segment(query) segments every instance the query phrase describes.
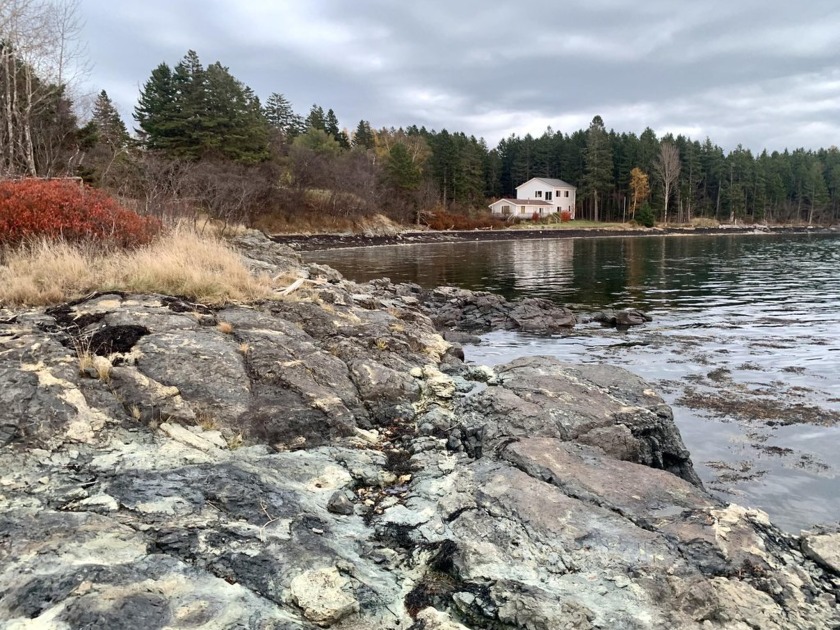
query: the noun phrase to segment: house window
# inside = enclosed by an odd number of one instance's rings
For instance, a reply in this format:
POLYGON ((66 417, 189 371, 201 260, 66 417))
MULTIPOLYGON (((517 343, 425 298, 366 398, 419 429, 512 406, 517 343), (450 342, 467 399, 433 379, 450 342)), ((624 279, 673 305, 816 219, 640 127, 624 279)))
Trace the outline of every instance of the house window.
POLYGON ((547 201, 551 201, 552 199, 552 193, 551 191, 547 191, 545 196, 545 200, 547 201))
POLYGON ((526 212, 526 207, 524 206, 520 206, 520 214, 525 214, 526 212))
POLYGON ((569 191, 567 190, 566 189, 564 197, 565 196, 567 199, 569 196, 569 191))
POLYGON ((536 191, 535 196, 537 198, 542 198, 542 191, 536 191))
POLYGON ((503 205, 501 208, 501 212, 503 216, 509 216, 511 213, 511 207, 508 205, 503 205))

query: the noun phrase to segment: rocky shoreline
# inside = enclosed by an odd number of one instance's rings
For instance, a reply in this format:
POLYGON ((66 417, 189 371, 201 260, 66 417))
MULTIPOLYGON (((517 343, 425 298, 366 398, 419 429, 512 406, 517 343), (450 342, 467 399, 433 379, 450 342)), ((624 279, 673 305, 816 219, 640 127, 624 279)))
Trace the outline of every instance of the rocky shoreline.
POLYGON ((838 231, 836 227, 738 225, 732 226, 686 228, 682 227, 623 229, 579 229, 565 228, 513 229, 491 230, 487 229, 436 231, 411 231, 383 234, 324 233, 320 234, 277 234, 270 237, 277 243, 286 245, 297 251, 312 251, 326 249, 364 247, 387 245, 441 243, 471 241, 490 241, 547 239, 617 237, 637 237, 671 235, 679 236, 729 234, 833 234, 838 231))
POLYGON ((575 314, 543 302, 508 303, 499 297, 446 288, 427 293, 414 285, 348 282, 330 268, 303 264, 292 250, 248 233, 238 243, 254 268, 304 280, 290 295, 258 304, 212 308, 161 295, 98 294, 54 309, 0 313, 0 621, 8 628, 207 628, 312 629, 320 627, 406 630, 614 628, 835 628, 840 626, 840 534, 826 529, 795 538, 774 527, 763 513, 716 500, 701 487, 668 406, 644 381, 619 367, 568 364, 548 357, 527 357, 493 369, 465 363, 452 329, 468 331, 510 327, 541 331, 575 324, 575 314))

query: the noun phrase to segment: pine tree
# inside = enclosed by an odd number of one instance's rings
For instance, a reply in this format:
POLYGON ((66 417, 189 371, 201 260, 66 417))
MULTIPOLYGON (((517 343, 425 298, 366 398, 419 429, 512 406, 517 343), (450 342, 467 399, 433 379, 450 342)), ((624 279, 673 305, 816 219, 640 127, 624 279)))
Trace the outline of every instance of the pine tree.
POLYGON ((422 178, 422 174, 418 166, 414 163, 410 154, 406 146, 402 143, 398 142, 391 147, 386 165, 386 172, 387 180, 391 187, 399 193, 404 194, 418 189, 422 178))
POLYGON ((179 139, 170 150, 175 156, 192 160, 199 159, 207 146, 213 131, 208 132, 208 115, 212 115, 212 109, 208 102, 207 75, 195 51, 189 50, 181 61, 173 69, 173 81, 176 91, 176 108, 173 122, 179 139))
POLYGON ((326 114, 325 119, 325 130, 330 136, 334 138, 343 149, 350 149, 350 141, 346 133, 340 129, 338 120, 336 115, 332 109, 329 109, 326 114))
POLYGON ((258 162, 268 157, 268 126, 258 99, 250 89, 232 76, 227 68, 217 62, 204 69, 195 51, 189 51, 172 71, 165 63, 157 67, 143 88, 135 114, 141 130, 142 138, 147 148, 163 151, 170 157, 194 160, 213 154, 244 163, 258 162))
POLYGON ((102 185, 109 185, 109 176, 112 172, 114 165, 119 162, 127 164, 127 150, 130 143, 130 137, 123 121, 106 91, 102 90, 94 103, 93 115, 92 119, 82 131, 80 142, 87 153, 87 157, 84 163, 79 167, 78 172, 85 180, 102 185))
POLYGON ((98 142, 114 149, 124 148, 128 144, 130 137, 123 121, 106 91, 102 89, 94 104, 92 121, 95 127, 98 142))
POLYGON ((310 127, 306 132, 296 137, 292 144, 293 148, 302 149, 309 149, 317 154, 326 155, 334 157, 341 153, 341 147, 335 139, 324 131, 310 127))
POLYGON ((599 198, 601 193, 611 188, 613 183, 613 163, 609 137, 606 131, 601 117, 596 115, 589 127, 586 138, 586 147, 584 155, 585 169, 583 181, 585 193, 592 195, 594 200, 593 221, 599 221, 599 198))
POLYGON ((340 131, 338 120, 336 115, 332 108, 327 111, 324 121, 325 123, 325 131, 334 138, 338 138, 340 131))
POLYGON ((290 103, 283 94, 274 92, 270 95, 265 104, 263 111, 265 117, 271 127, 281 132, 286 140, 290 141, 295 137, 303 133, 305 127, 305 123, 302 117, 295 113, 290 103))
POLYGON ((352 142, 352 147, 355 148, 365 150, 373 149, 375 145, 375 138, 369 122, 364 120, 360 120, 353 135, 352 142))
POLYGON ((307 129, 314 129, 327 132, 327 128, 326 119, 323 108, 315 104, 313 104, 307 117, 305 123, 307 129))
POLYGON ((263 115, 259 100, 252 90, 233 77, 227 68, 217 62, 209 66, 205 72, 206 82, 206 93, 203 99, 207 108, 205 115, 198 125, 201 135, 201 151, 218 153, 229 159, 245 163, 256 163, 268 157, 268 124, 263 115))
POLYGON ((134 117, 139 126, 137 132, 147 148, 151 150, 169 150, 178 140, 178 134, 177 91, 174 80, 172 70, 166 63, 162 63, 152 71, 150 79, 145 83, 141 91, 138 103, 135 108, 134 117))

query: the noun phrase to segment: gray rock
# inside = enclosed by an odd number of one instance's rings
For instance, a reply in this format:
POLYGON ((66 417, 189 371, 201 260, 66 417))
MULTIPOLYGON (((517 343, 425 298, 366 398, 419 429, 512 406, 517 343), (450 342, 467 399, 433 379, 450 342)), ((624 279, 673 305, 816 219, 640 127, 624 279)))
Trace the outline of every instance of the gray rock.
POLYGON ((569 310, 542 298, 528 298, 513 302, 509 302, 502 297, 494 294, 445 287, 434 290, 429 296, 430 302, 426 308, 440 328, 464 331, 482 331, 504 329, 518 329, 534 332, 547 333, 573 327, 577 321, 574 314, 569 310))
POLYGON ((637 309, 628 309, 618 310, 620 311, 606 310, 597 313, 592 317, 593 321, 599 322, 607 326, 626 327, 641 325, 652 320, 650 316, 643 312, 637 309))
MULTIPOLYGON (((567 364, 550 357, 526 357, 495 369, 500 386, 491 387, 461 400, 455 411, 468 433, 477 437, 483 453, 512 438, 529 437, 552 437, 600 446, 613 457, 667 470, 699 486, 700 481, 693 469, 689 455, 674 424, 671 411, 643 380, 621 368, 609 366, 567 364)), ((469 442, 462 440, 469 453, 469 442)))
POLYGON ((101 295, 44 312, 4 313, 0 326, 0 624, 5 627, 214 628, 389 630, 613 628, 830 628, 838 625, 836 534, 817 533, 803 540, 780 533, 760 511, 719 503, 699 486, 667 405, 639 377, 609 366, 574 366, 546 358, 522 359, 494 369, 462 366, 424 312, 434 303, 458 325, 538 327, 553 317, 542 303, 509 304, 497 297, 441 288, 428 298, 416 287, 381 281, 355 286, 251 233, 249 264, 266 272, 328 279, 287 300, 213 310, 166 296, 101 295), (73 340, 82 331, 109 336, 110 382, 81 376, 73 340), (382 307, 363 309, 351 297, 370 294, 382 307), (136 338, 127 334, 135 324, 149 331, 136 338))
POLYGON ((138 369, 153 380, 164 385, 177 387, 181 395, 194 408, 213 418, 234 420, 244 413, 248 407, 250 399, 250 388, 243 357, 235 345, 223 333, 213 330, 191 330, 154 334, 143 337, 136 346, 138 369))
POLYGON ((840 576, 840 533, 829 533, 807 536, 803 539, 802 544, 803 551, 807 556, 840 576))
POLYGON ((290 587, 292 600, 302 609, 304 617, 324 627, 328 627, 359 611, 359 602, 349 593, 350 587, 350 581, 339 573, 335 566, 306 572, 292 579, 290 587))
POLYGON ((354 513, 354 506, 351 500, 346 496, 345 492, 337 491, 330 498, 327 504, 328 511, 334 514, 345 515, 350 515, 354 513))

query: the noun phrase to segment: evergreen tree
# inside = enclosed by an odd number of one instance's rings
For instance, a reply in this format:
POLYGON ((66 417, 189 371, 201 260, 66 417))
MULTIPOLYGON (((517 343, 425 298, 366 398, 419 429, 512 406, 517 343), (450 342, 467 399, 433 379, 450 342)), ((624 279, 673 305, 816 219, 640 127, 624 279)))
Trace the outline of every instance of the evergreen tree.
POLYGON ((391 147, 386 165, 386 171, 387 181, 392 188, 399 193, 404 194, 418 189, 422 180, 422 174, 419 168, 414 162, 406 146, 402 143, 398 142, 391 147))
POLYGON ((271 94, 267 100, 263 109, 263 113, 271 128, 275 129, 281 132, 285 138, 289 141, 304 132, 305 127, 305 123, 302 117, 295 113, 290 103, 283 94, 276 93, 271 94))
POLYGON ((345 132, 340 129, 338 120, 336 115, 332 109, 329 109, 326 114, 324 119, 325 125, 325 131, 337 141, 341 148, 346 149, 350 149, 350 140, 345 132))
POLYGON ((170 150, 174 156, 193 160, 198 159, 213 141, 213 123, 207 118, 214 114, 208 100, 208 92, 207 75, 195 51, 189 50, 181 61, 173 69, 173 80, 176 90, 176 103, 175 120, 178 136, 178 140, 170 150))
POLYGON ((106 91, 102 89, 94 104, 92 121, 94 125, 98 142, 115 149, 124 148, 131 138, 123 121, 106 91))
POLYGON ((141 92, 140 100, 135 110, 135 117, 140 126, 141 137, 147 148, 164 152, 170 157, 196 160, 208 154, 220 155, 239 162, 252 163, 266 158, 268 154, 268 127, 258 100, 252 91, 232 76, 227 68, 217 62, 204 69, 195 51, 189 51, 172 71, 165 63, 157 67, 141 92))
POLYGON ((93 116, 90 122, 84 129, 85 137, 81 139, 82 146, 89 152, 89 156, 84 165, 79 169, 79 173, 85 180, 103 185, 109 185, 109 176, 115 163, 120 159, 127 164, 127 149, 131 140, 125 125, 107 93, 104 89, 98 96, 94 104, 93 116))
POLYGON ((216 62, 208 67, 205 73, 206 89, 204 100, 207 109, 205 114, 198 124, 201 135, 201 153, 215 152, 235 161, 246 163, 256 163, 268 157, 268 124, 263 115, 259 100, 252 90, 233 77, 227 68, 216 62))
POLYGON ((340 131, 338 120, 336 115, 333 110, 334 109, 329 109, 326 114, 324 119, 325 125, 325 131, 334 138, 338 138, 340 131))
POLYGON ((613 183, 613 163, 609 137, 606 131, 601 117, 596 115, 593 119, 587 132, 586 143, 586 148, 584 156, 585 170, 583 181, 585 193, 593 196, 593 221, 599 221, 599 198, 602 193, 610 189, 613 183))
POLYGON ((364 150, 369 150, 375 148, 375 138, 369 122, 364 120, 360 120, 353 135, 352 142, 352 147, 364 150))
POLYGON ((293 142, 292 146, 299 149, 307 149, 312 151, 317 154, 327 155, 335 157, 339 155, 341 151, 341 147, 335 139, 324 131, 319 129, 309 128, 306 132, 296 137, 293 142))
POLYGON ((323 108, 315 104, 313 104, 307 117, 305 123, 307 129, 314 129, 327 132, 327 126, 326 117, 323 108))
POLYGON ((179 126, 177 106, 177 91, 174 80, 172 70, 166 63, 162 63, 152 71, 151 76, 144 85, 141 91, 138 103, 135 108, 134 117, 139 126, 137 132, 147 148, 151 150, 168 150, 178 141, 179 126))

